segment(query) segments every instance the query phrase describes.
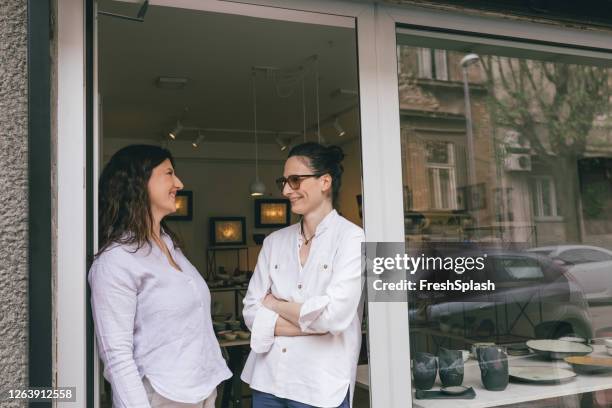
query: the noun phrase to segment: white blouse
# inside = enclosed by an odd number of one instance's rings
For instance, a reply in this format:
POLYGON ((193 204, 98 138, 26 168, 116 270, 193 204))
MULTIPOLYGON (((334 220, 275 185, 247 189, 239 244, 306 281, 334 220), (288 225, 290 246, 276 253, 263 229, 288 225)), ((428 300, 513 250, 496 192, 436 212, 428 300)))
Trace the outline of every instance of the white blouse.
POLYGON ((274 232, 265 239, 244 300, 243 316, 246 324, 252 332, 250 353, 241 377, 246 382, 254 389, 303 403, 321 407, 336 407, 342 403, 349 388, 351 405, 361 341, 361 329, 363 277, 361 262, 361 244, 364 240, 364 230, 332 211, 318 224, 305 265, 301 266, 299 259, 299 249, 303 241, 299 223, 274 232), (262 306, 261 302, 268 292, 281 299, 302 304, 299 320, 301 331, 308 333, 327 333, 322 335, 287 337, 273 335, 278 314, 262 306))
POLYGON ((174 260, 181 268, 182 272, 174 268, 157 245, 145 245, 133 254, 136 247, 114 244, 94 261, 88 276, 91 289, 91 298, 95 328, 100 356, 104 364, 104 375, 113 388, 113 408, 151 408, 142 379, 145 375, 157 393, 171 400, 187 403, 195 403, 203 400, 211 394, 218 384, 232 375, 221 354, 220 346, 213 332, 210 305, 211 301, 210 292, 203 278, 180 250, 174 248, 171 238, 162 229, 162 236, 174 260))

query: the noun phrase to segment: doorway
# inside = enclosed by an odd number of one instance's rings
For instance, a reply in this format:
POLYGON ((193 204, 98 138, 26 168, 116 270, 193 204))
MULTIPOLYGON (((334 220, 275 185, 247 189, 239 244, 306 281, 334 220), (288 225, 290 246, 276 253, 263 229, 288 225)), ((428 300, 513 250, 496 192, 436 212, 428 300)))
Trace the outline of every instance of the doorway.
MULTIPOLYGON (((233 4, 221 7, 217 3, 206 10, 155 5, 148 6, 142 22, 98 14, 97 27, 97 122, 99 167, 95 171, 96 176, 115 151, 130 144, 153 144, 169 148, 175 159, 177 173, 185 185, 184 194, 178 202, 185 204, 168 223, 184 242, 186 256, 207 281, 212 293, 212 309, 216 332, 241 331, 245 329, 241 316, 242 300, 250 274, 254 269, 263 237, 286 224, 298 222, 294 214, 285 219, 276 212, 288 210, 273 180, 282 175, 283 164, 291 147, 304 141, 317 141, 326 145, 339 145, 345 153, 343 182, 336 210, 352 222, 363 227, 361 143, 356 31, 354 18, 233 4), (221 242, 210 229, 219 220, 238 226, 234 242, 221 242), (254 191, 262 193, 256 197, 251 196, 254 191)), ((250 406, 249 389, 238 380, 249 348, 249 339, 232 338, 234 333, 221 333, 218 340, 235 376, 220 387, 216 406, 250 406)), ((97 10, 124 16, 136 16, 140 5, 107 0, 100 0, 97 10)), ((110 388, 100 374, 98 381, 100 407, 110 406, 110 388)), ((369 393, 357 387, 355 407, 369 407, 369 393)), ((360 364, 367 364, 364 336, 360 364)))

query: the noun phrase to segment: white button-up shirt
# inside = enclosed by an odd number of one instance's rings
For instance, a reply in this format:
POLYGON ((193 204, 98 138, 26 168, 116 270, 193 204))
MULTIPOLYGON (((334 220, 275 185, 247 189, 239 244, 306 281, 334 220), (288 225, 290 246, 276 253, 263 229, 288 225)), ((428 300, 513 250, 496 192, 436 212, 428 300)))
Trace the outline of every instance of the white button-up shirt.
POLYGON ((319 407, 336 407, 342 403, 349 388, 351 392, 351 405, 361 341, 362 289, 361 244, 364 240, 363 230, 332 210, 317 226, 306 263, 302 268, 299 258, 299 249, 303 242, 299 223, 274 232, 265 239, 244 300, 243 316, 246 324, 252 332, 250 353, 241 377, 246 382, 254 389, 284 398, 319 407), (281 299, 302 304, 299 320, 300 329, 307 333, 324 333, 328 334, 290 337, 273 335, 278 314, 264 307, 261 302, 268 292, 281 299))
POLYGON ((89 279, 94 322, 100 356, 104 364, 104 375, 113 388, 113 408, 151 408, 142 379, 146 375, 156 392, 171 400, 187 403, 196 403, 208 397, 218 384, 232 375, 221 354, 220 347, 213 330, 210 312, 210 292, 203 278, 179 249, 175 249, 170 237, 162 230, 162 236, 173 258, 183 271, 175 269, 157 245, 145 245, 133 254, 136 247, 115 244, 96 258, 89 272, 89 279))

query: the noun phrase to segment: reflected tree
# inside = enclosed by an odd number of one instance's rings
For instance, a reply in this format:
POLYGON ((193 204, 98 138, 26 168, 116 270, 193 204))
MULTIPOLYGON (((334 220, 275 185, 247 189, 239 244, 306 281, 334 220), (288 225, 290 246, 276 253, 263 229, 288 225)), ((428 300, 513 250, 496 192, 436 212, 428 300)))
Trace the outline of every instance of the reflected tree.
POLYGON ((569 64, 494 56, 483 56, 481 62, 486 74, 490 112, 496 126, 514 130, 530 143, 532 153, 549 171, 555 181, 560 211, 564 219, 567 241, 580 241, 578 160, 584 156, 595 121, 598 115, 610 112, 610 70, 604 67, 569 64))

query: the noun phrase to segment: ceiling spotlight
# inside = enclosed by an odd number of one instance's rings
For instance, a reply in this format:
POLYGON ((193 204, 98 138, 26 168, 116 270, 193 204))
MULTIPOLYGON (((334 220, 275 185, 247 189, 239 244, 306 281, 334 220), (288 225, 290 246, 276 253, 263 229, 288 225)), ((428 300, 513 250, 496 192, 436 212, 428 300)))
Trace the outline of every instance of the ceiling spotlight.
POLYGON ((195 148, 198 148, 199 146, 203 141, 205 137, 204 133, 198 132, 198 135, 196 139, 192 142, 192 146, 195 148))
POLYGON ((182 131, 184 128, 180 121, 177 121, 177 123, 175 127, 172 131, 169 132, 168 136, 174 140, 175 140, 182 131))
POLYGON ((177 77, 159 76, 155 81, 156 87, 162 89, 169 89, 176 90, 185 88, 188 82, 188 79, 183 77, 177 77))
POLYGON ((291 140, 290 138, 282 137, 278 136, 280 137, 276 137, 275 140, 281 151, 283 151, 287 150, 290 144, 291 140))
POLYGON ((343 136, 347 133, 346 132, 342 127, 339 122, 338 118, 336 118, 333 124, 334 128, 337 130, 338 134, 338 136, 342 137, 343 136))

